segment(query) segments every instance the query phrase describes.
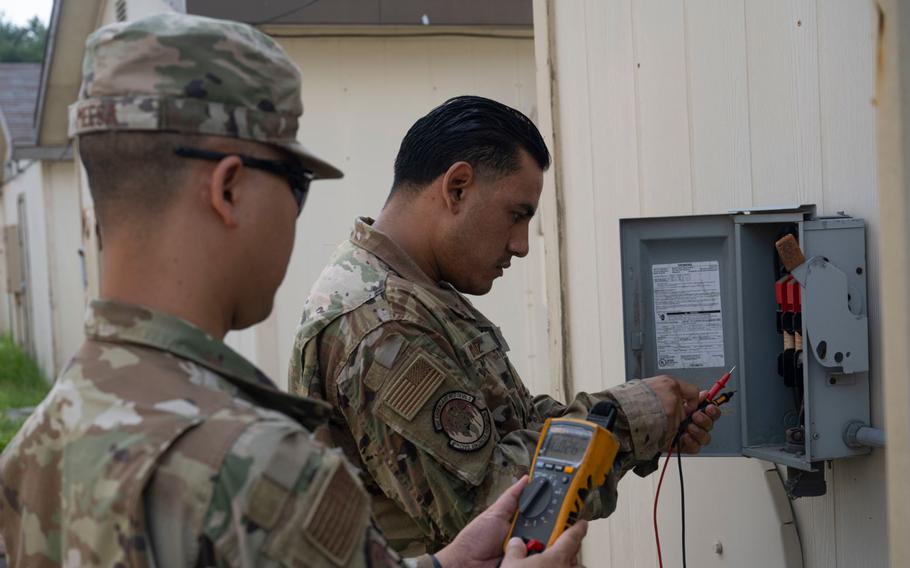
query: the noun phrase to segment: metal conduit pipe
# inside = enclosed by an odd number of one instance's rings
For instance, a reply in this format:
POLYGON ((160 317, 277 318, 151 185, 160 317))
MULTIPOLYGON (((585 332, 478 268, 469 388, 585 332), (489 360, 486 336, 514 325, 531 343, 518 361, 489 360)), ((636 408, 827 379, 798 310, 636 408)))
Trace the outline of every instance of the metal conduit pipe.
POLYGON ((844 431, 844 441, 849 447, 856 448, 866 447, 881 448, 885 447, 885 431, 881 429, 871 427, 859 421, 849 422, 844 431))

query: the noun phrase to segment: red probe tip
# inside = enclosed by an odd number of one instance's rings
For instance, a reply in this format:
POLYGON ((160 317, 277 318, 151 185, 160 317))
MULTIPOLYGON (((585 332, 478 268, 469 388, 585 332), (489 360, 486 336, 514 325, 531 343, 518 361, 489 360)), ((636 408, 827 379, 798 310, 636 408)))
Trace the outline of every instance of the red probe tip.
POLYGON ((707 396, 707 400, 712 400, 718 393, 722 389, 723 389, 730 378, 733 371, 735 370, 736 365, 727 372, 716 382, 714 384, 709 391, 707 396))

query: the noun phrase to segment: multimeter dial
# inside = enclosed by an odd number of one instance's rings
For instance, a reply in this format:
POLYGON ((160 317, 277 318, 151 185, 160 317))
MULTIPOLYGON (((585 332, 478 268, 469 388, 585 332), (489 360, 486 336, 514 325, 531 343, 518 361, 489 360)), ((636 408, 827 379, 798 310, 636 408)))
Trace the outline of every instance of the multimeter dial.
POLYGON ((536 476, 522 493, 519 503, 519 512, 526 518, 531 519, 541 516, 551 503, 553 492, 553 488, 551 482, 546 477, 540 476, 536 476))
POLYGON ((551 534, 555 528, 560 511, 565 506, 574 507, 576 493, 569 492, 593 436, 594 430, 588 427, 562 423, 554 424, 549 427, 534 463, 530 480, 519 498, 519 508, 511 536, 518 536, 528 541, 533 539, 544 543, 548 542, 551 534))

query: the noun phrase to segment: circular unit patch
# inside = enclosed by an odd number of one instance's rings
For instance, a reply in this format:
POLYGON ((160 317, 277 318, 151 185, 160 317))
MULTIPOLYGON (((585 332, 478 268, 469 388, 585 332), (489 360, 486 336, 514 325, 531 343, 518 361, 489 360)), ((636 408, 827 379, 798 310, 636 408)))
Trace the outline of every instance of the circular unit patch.
POLYGON ((433 414, 434 429, 438 432, 444 432, 449 439, 449 445, 456 450, 469 452, 477 450, 485 446, 491 435, 491 424, 488 410, 479 408, 474 402, 475 397, 460 391, 452 391, 442 396, 435 404, 433 414))

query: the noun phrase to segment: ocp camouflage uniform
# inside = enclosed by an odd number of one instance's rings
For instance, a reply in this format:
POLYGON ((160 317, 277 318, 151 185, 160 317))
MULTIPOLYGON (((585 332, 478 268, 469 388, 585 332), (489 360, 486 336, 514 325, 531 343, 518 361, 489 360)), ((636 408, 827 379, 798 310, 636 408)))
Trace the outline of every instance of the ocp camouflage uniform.
POLYGON ((323 426, 328 413, 326 404, 281 393, 261 372, 231 349, 185 321, 150 309, 98 300, 90 306, 86 326, 87 340, 0 458, 0 512, 3 534, 12 566, 364 566, 399 566, 398 557, 389 551, 369 518, 369 499, 354 470, 338 451, 325 449, 310 433, 323 426))
POLYGON ((370 218, 356 221, 350 240, 341 244, 309 294, 297 334, 289 371, 289 384, 296 393, 326 400, 332 404, 331 440, 366 472, 364 482, 373 499, 374 515, 393 547, 406 554, 440 548, 529 468, 544 420, 549 417, 584 417, 595 402, 606 398, 617 403, 621 410, 616 432, 621 442, 621 453, 605 485, 590 495, 586 509, 588 517, 603 517, 615 510, 617 481, 630 468, 642 475, 652 472, 665 434, 666 418, 656 394, 644 383, 633 381, 596 394, 579 393, 567 406, 548 396, 532 397, 507 358, 508 346, 499 329, 448 284, 433 282, 391 239, 372 227, 370 218))

